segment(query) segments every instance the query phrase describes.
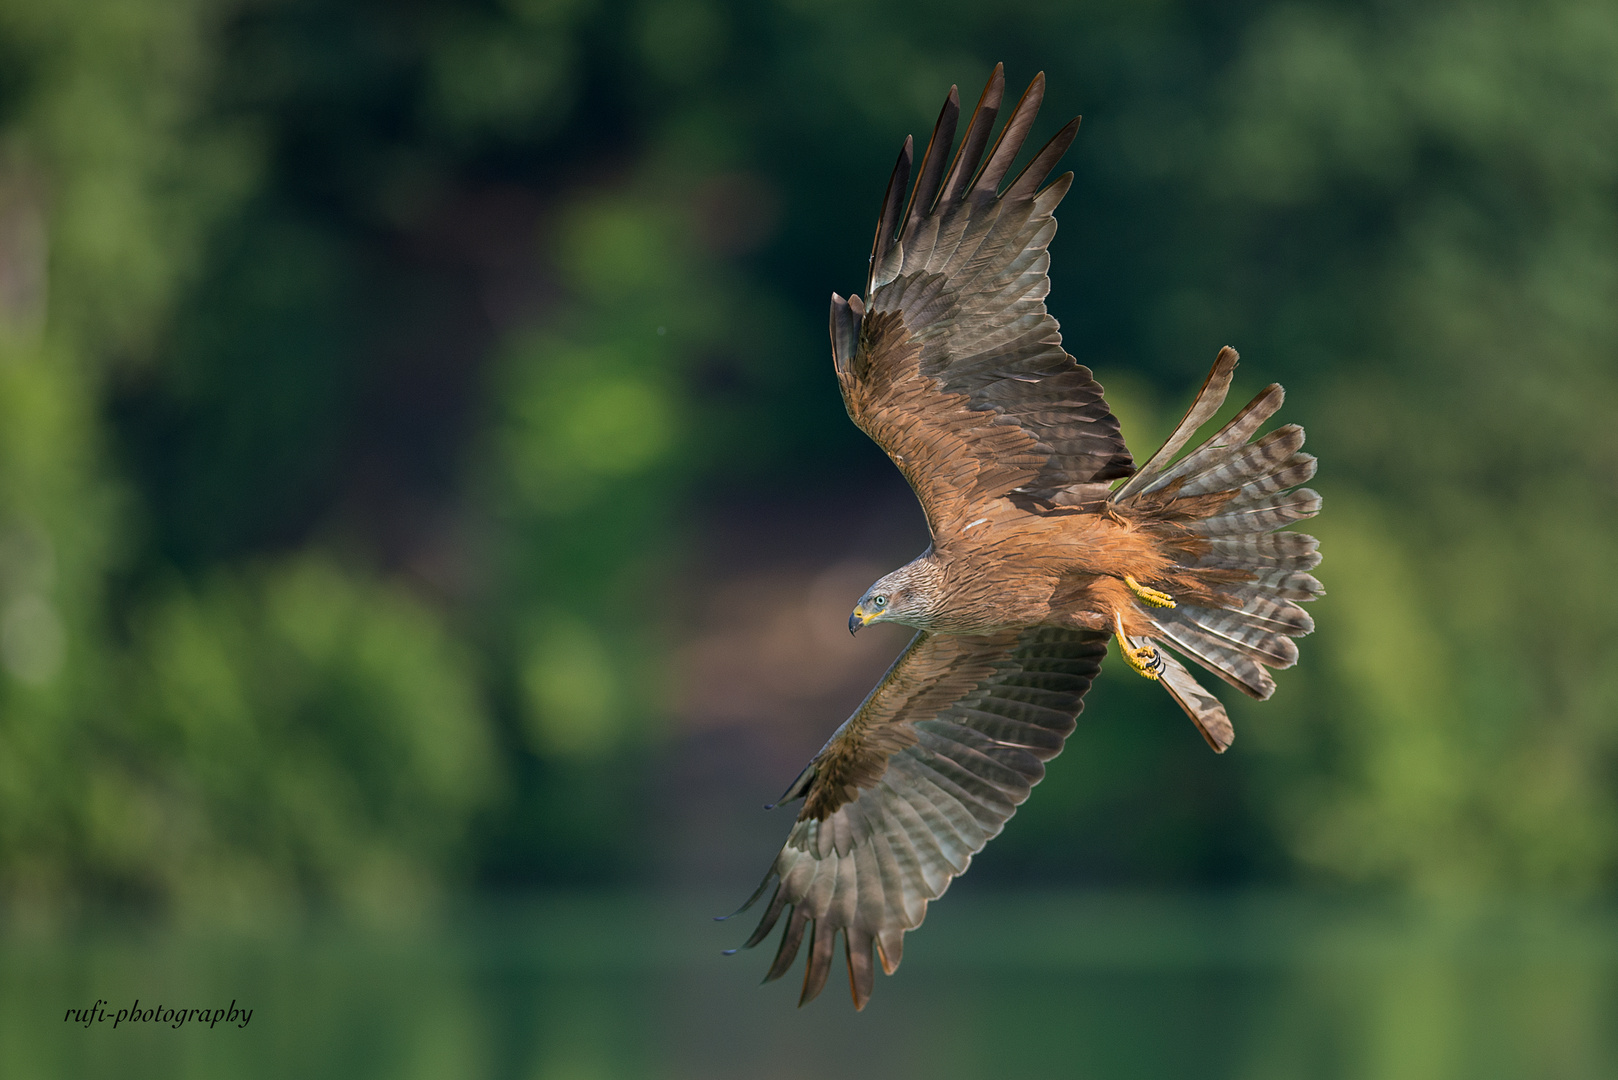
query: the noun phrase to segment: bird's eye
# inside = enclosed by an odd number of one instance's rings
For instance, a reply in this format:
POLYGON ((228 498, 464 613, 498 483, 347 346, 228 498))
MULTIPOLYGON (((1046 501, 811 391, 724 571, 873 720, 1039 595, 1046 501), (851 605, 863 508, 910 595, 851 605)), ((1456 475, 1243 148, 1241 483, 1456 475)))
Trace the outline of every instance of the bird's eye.
POLYGON ((879 595, 875 597, 874 596, 872 602, 874 607, 879 608, 885 607, 887 603, 887 596, 879 595))

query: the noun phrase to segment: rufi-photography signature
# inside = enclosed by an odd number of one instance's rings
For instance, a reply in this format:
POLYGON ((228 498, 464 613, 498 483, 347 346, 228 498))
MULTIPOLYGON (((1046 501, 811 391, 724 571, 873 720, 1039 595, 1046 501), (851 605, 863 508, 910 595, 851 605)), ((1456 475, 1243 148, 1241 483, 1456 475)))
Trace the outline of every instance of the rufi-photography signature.
POLYGON ((130 1007, 109 1011, 111 1003, 99 998, 88 1008, 67 1008, 63 1022, 78 1023, 87 1028, 96 1024, 110 1022, 114 1030, 122 1024, 145 1023, 165 1024, 177 1029, 189 1023, 204 1024, 211 1028, 220 1023, 241 1028, 248 1026, 253 1014, 253 1009, 238 1007, 236 999, 232 999, 228 1007, 208 1008, 177 1008, 158 1006, 143 1008, 138 997, 130 1007))

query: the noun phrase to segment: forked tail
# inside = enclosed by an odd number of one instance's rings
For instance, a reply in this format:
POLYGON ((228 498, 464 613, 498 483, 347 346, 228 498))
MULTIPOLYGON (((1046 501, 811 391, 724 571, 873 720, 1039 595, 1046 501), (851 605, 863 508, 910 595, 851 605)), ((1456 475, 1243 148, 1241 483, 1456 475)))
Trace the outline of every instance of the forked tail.
MULTIPOLYGON (((1196 584, 1196 602, 1144 609, 1155 628, 1154 642, 1167 645, 1249 695, 1264 700, 1275 690, 1268 668, 1290 668, 1299 656, 1294 639, 1313 631, 1313 619, 1296 604, 1320 596, 1324 589, 1309 572, 1319 563, 1318 542, 1311 536, 1275 530, 1319 513, 1321 496, 1302 485, 1315 475, 1316 459, 1300 451, 1305 435, 1298 425, 1284 425, 1251 442, 1253 434, 1280 408, 1285 394, 1277 383, 1269 386, 1210 438, 1176 461, 1175 456, 1222 406, 1239 356, 1229 347, 1222 349, 1198 397, 1160 450, 1110 496, 1110 501, 1177 522, 1169 545, 1179 558, 1179 576, 1196 584)), ((1231 744, 1234 733, 1222 704, 1173 658, 1159 651, 1165 665, 1160 680, 1217 752, 1231 744)))

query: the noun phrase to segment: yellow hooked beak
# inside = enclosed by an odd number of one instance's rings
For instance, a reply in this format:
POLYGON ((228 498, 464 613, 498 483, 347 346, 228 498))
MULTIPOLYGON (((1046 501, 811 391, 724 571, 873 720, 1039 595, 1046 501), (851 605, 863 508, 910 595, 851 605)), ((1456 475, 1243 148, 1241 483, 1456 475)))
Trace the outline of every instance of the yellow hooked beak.
POLYGON ((851 614, 848 622, 848 626, 851 634, 855 634, 858 630, 867 625, 877 616, 877 612, 867 612, 862 605, 856 605, 851 614))

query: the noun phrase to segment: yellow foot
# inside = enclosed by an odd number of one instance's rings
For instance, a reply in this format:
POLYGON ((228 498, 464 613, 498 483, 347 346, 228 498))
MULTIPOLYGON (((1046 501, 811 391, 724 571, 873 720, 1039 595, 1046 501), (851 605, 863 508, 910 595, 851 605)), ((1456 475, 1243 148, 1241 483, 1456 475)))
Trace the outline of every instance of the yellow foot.
POLYGON ((1140 599, 1153 606, 1171 608, 1176 607, 1176 603, 1170 595, 1164 592, 1151 588, 1142 585, 1131 576, 1127 575, 1123 579, 1125 583, 1140 599))
POLYGON ((1115 633, 1121 653, 1128 664, 1139 674, 1148 679, 1156 681, 1164 669, 1164 662, 1157 649, 1150 644, 1132 646, 1123 628, 1121 614, 1115 614, 1115 633))

